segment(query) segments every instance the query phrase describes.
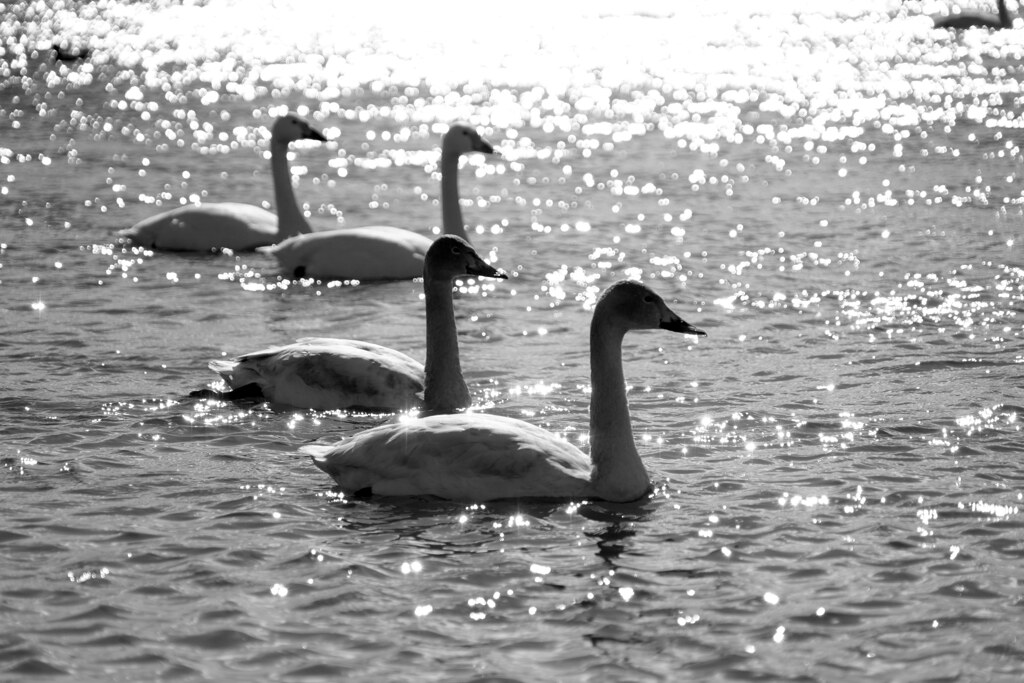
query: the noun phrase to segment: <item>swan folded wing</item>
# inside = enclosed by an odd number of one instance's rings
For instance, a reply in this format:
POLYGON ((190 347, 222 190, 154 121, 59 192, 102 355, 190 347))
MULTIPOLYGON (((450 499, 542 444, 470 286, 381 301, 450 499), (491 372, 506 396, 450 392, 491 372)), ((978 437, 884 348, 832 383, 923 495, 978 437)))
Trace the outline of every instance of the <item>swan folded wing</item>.
POLYGON ((328 410, 356 407, 370 409, 405 409, 419 405, 424 379, 422 365, 404 354, 389 348, 365 342, 326 338, 306 338, 291 344, 242 355, 231 361, 215 361, 209 366, 216 371, 234 388, 254 383, 260 386, 265 397, 273 403, 313 409, 328 410))
POLYGON ((240 203, 213 203, 200 205, 187 205, 144 219, 118 234, 141 246, 171 251, 203 251, 228 248, 237 251, 246 251, 274 243, 278 229, 278 218, 274 213, 252 205, 240 203))
POLYGON ((389 424, 362 433, 333 447, 307 447, 301 450, 313 456, 316 465, 334 478, 343 490, 350 493, 370 489, 374 494, 387 496, 430 495, 448 499, 482 501, 495 499, 583 496, 590 477, 591 464, 587 456, 566 442, 555 438, 544 430, 515 419, 475 413, 471 414, 434 416, 402 424, 389 424))
POLYGON ((411 279, 422 276, 425 254, 432 242, 428 237, 406 230, 385 226, 371 226, 331 230, 295 236, 261 251, 274 255, 285 273, 306 277, 363 280, 411 279))

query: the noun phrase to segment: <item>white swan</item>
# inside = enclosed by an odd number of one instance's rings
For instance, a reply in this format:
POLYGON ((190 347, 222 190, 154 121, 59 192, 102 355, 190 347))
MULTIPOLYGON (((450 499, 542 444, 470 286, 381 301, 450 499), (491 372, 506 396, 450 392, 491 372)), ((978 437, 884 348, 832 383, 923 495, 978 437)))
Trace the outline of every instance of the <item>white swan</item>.
MULTIPOLYGON (((276 257, 283 272, 289 276, 323 279, 346 279, 363 281, 413 279, 422 275, 424 256, 432 243, 432 238, 406 229, 388 226, 366 226, 353 228, 340 228, 300 235, 261 250, 276 257)), ((441 195, 443 231, 468 240, 459 204, 458 166, 461 155, 473 152, 494 153, 493 147, 472 128, 460 123, 452 126, 443 138, 441 157, 441 195)))
POLYGON ((1012 28, 1013 24, 1004 0, 997 0, 997 14, 982 11, 964 10, 949 15, 933 15, 932 19, 936 28, 955 29, 959 30, 978 27, 995 29, 1012 28))
POLYGON ((621 281, 607 288, 595 308, 590 331, 592 394, 590 417, 591 457, 548 431, 517 419, 478 413, 433 416, 373 428, 332 446, 307 445, 300 450, 313 456, 314 464, 333 477, 346 494, 374 494, 390 496, 428 495, 457 500, 482 501, 505 498, 596 498, 621 502, 638 499, 650 489, 650 479, 634 445, 622 367, 621 344, 627 330, 656 328, 696 335, 706 334, 677 317, 654 291, 637 282, 621 281))
POLYGON ((220 374, 233 390, 223 393, 204 390, 191 393, 193 397, 223 399, 260 398, 275 404, 322 410, 343 409, 390 411, 421 407, 428 413, 452 412, 469 407, 471 399, 460 368, 451 280, 461 276, 480 276, 506 279, 505 275, 483 261, 468 243, 456 236, 440 236, 427 253, 423 276, 426 307, 426 366, 395 350, 375 344, 345 339, 307 338, 292 344, 247 354, 228 361, 212 361, 208 367, 220 374))
POLYGON ((185 205, 142 220, 130 228, 120 231, 119 235, 141 246, 172 251, 206 251, 224 249, 243 251, 269 245, 294 235, 310 232, 311 228, 298 205, 292 187, 287 157, 289 142, 305 139, 327 141, 323 134, 297 115, 290 113, 276 119, 272 127, 270 150, 276 214, 256 206, 242 203, 216 203, 185 205))

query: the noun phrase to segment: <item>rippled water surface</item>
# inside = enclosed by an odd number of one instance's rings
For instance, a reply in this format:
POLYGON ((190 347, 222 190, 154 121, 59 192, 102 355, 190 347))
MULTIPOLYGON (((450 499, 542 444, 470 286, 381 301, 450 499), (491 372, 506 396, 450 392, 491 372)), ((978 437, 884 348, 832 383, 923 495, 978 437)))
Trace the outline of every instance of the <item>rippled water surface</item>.
POLYGON ((371 680, 1019 680, 1024 674, 1024 547, 1021 413, 1024 408, 1022 66, 1024 28, 951 32, 931 28, 939 2, 521 3, 503 5, 190 1, 5 2, 0 103, 0 312, 4 369, 0 379, 0 679, 371 680), (326 131, 329 143, 292 145, 293 184, 316 229, 387 222, 426 233, 439 227, 439 140, 449 122, 467 120, 501 150, 501 157, 468 157, 461 168, 462 205, 477 248, 512 277, 463 291, 457 299, 463 367, 483 409, 531 420, 585 444, 589 387, 587 328, 596 293, 616 278, 643 278, 707 338, 635 332, 624 348, 634 430, 657 489, 636 504, 345 500, 297 448, 340 438, 381 421, 377 416, 285 411, 187 398, 189 391, 215 384, 207 361, 306 336, 343 336, 382 342, 423 358, 421 283, 351 284, 285 279, 263 254, 172 254, 121 245, 114 233, 149 215, 191 201, 242 201, 270 206, 268 125, 289 107, 326 131), (52 43, 91 51, 84 61, 55 62, 52 43))

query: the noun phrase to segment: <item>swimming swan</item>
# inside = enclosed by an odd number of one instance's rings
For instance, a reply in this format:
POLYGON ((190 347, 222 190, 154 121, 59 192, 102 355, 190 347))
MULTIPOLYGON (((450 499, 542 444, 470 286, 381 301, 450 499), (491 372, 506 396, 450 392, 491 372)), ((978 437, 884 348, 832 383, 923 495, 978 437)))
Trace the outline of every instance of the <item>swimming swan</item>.
POLYGON ((75 48, 66 42, 54 42, 52 45, 53 57, 56 62, 73 63, 79 61, 86 60, 90 57, 91 50, 86 47, 75 48))
POLYGON ((208 365, 234 389, 223 393, 204 390, 191 393, 194 397, 232 400, 242 398, 261 398, 275 404, 322 410, 351 409, 390 411, 421 407, 429 413, 453 412, 468 407, 472 401, 461 371, 452 292, 452 279, 462 276, 480 276, 506 279, 505 275, 483 261, 468 243, 455 236, 442 236, 435 241, 427 253, 424 276, 426 308, 426 366, 395 350, 375 344, 345 339, 317 338, 302 339, 292 344, 247 354, 228 361, 213 361, 208 365))
MULTIPOLYGON (((352 228, 339 228, 296 236, 260 251, 274 255, 287 276, 326 279, 345 279, 366 281, 411 279, 422 276, 424 256, 432 243, 432 238, 406 229, 388 226, 367 226, 352 228)), ((452 126, 443 138, 441 158, 441 192, 443 232, 467 239, 459 202, 458 181, 458 165, 460 156, 474 151, 493 155, 494 147, 469 126, 458 124, 452 126)))
POLYGON ((682 320, 649 287, 633 281, 619 281, 605 290, 594 311, 590 334, 592 401, 590 411, 590 456, 546 430, 517 419, 478 413, 432 416, 373 428, 332 446, 312 445, 300 449, 313 457, 315 465, 333 477, 345 494, 375 494, 389 496, 426 495, 465 501, 483 501, 506 498, 602 499, 620 502, 638 499, 650 489, 650 479, 634 445, 622 368, 621 343, 627 330, 659 328, 699 336, 706 334, 682 320))
POLYGON ((998 15, 987 12, 970 10, 964 10, 946 15, 933 15, 932 19, 936 28, 958 29, 965 29, 978 27, 999 29, 1004 28, 1012 28, 1012 22, 1004 0, 997 0, 998 15))
POLYGON ((224 249, 243 251, 269 245, 294 235, 310 232, 311 228, 298 205, 292 188, 287 156, 289 142, 305 139, 327 141, 323 134, 297 115, 290 113, 276 119, 272 127, 271 144, 271 165, 277 214, 253 205, 240 203, 214 203, 185 205, 145 219, 118 234, 141 246, 172 251, 206 251, 224 249))

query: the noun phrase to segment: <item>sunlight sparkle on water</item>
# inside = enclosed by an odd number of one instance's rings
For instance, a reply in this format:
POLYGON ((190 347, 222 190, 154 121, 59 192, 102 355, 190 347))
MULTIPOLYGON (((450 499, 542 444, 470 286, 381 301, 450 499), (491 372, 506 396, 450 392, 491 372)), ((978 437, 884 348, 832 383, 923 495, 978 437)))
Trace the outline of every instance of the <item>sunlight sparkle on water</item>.
MULTIPOLYGON (((905 670, 908 662, 1016 675, 1014 630, 986 626, 1013 620, 1015 538, 1024 501, 1015 486, 1024 275, 1019 263, 1021 193, 1021 30, 936 32, 925 13, 951 7, 938 0, 762 3, 548 4, 541 15, 483 3, 471 9, 479 29, 444 40, 438 8, 320 3, 315 25, 298 23, 300 0, 193 2, 16 1, 6 26, 7 119, 20 151, 0 147, 0 196, 11 198, 19 254, 0 248, 2 284, 31 287, 10 308, 25 319, 28 340, 7 339, 20 380, 75 376, 77 391, 58 396, 23 380, 11 406, 13 449, 2 463, 27 503, 5 544, 29 553, 57 552, 82 605, 26 576, 12 594, 26 642, 6 665, 13 670, 102 675, 120 643, 83 639, 76 629, 53 629, 36 612, 100 633, 129 620, 155 642, 173 641, 180 661, 202 657, 210 639, 176 631, 164 603, 219 640, 221 674, 254 652, 248 629, 230 629, 215 606, 230 603, 229 622, 265 623, 267 574, 276 621, 303 622, 303 636, 336 645, 302 652, 310 672, 360 671, 379 680, 415 676, 418 661, 479 673, 480 649, 504 659, 527 651, 520 677, 540 680, 578 669, 658 675, 697 662, 708 677, 810 678, 842 661, 862 674, 905 670), (657 483, 640 508, 583 504, 485 508, 349 501, 310 466, 296 467, 289 446, 367 427, 363 416, 250 409, 214 400, 147 400, 208 384, 201 360, 238 351, 225 311, 243 315, 262 343, 331 327, 419 349, 417 284, 374 285, 282 277, 262 254, 179 255, 123 246, 112 231, 148 214, 191 203, 240 198, 270 209, 268 127, 289 106, 318 124, 330 142, 297 144, 289 162, 302 207, 317 229, 404 219, 424 234, 439 232, 440 133, 455 119, 478 125, 503 155, 466 159, 461 176, 469 231, 489 262, 502 263, 517 285, 464 283, 458 322, 491 335, 463 334, 474 395, 582 443, 586 398, 585 313, 612 278, 643 278, 718 332, 690 359, 678 344, 631 337, 627 351, 637 437, 657 483), (127 537, 136 560, 183 592, 120 592, 136 609, 105 611, 111 588, 86 532, 124 528, 126 515, 148 533, 127 537), (231 560, 238 589, 164 561, 168 549, 231 560), (73 499, 92 487, 86 516, 32 508, 33 498, 63 486, 73 499), (53 63, 49 35, 90 42, 94 57, 72 65, 53 63), (398 643, 397 657, 379 656, 366 642, 398 643), (199 337, 173 329, 184 319, 203 320, 199 337), (351 607, 367 614, 350 634, 343 627, 351 607), (509 390, 516 353, 530 366, 509 390), (254 524, 274 527, 255 544, 246 529, 254 524), (297 548, 293 542, 313 534, 324 549, 297 548), (67 352, 37 355, 32 338, 67 352), (77 290, 100 279, 101 296, 77 290), (504 586, 524 584, 518 604, 504 586), (45 529, 43 546, 22 535, 45 529)), ((268 679, 295 674, 295 643, 280 637, 255 649, 268 679)))
POLYGON ((804 496, 800 494, 791 494, 785 492, 778 498, 778 503, 780 507, 803 507, 808 508, 828 505, 830 501, 827 495, 813 496, 804 496))
POLYGON ((970 511, 997 518, 1007 518, 1019 514, 1020 508, 1015 505, 1010 505, 991 503, 980 501, 970 503, 970 511))
POLYGON ((77 573, 70 571, 67 572, 67 577, 71 582, 78 583, 83 583, 97 579, 104 579, 110 574, 110 570, 106 566, 95 571, 88 570, 77 573))
POLYGON ((421 562, 417 560, 414 560, 410 562, 403 562, 400 568, 402 575, 417 574, 423 571, 423 566, 421 562))

